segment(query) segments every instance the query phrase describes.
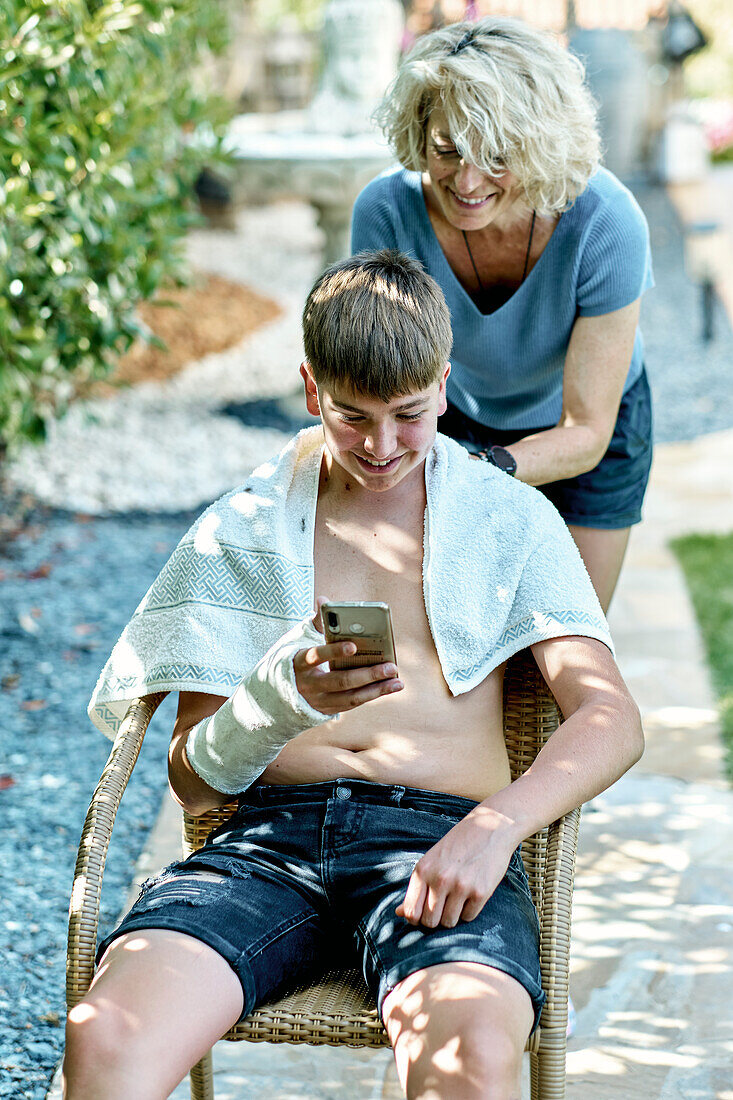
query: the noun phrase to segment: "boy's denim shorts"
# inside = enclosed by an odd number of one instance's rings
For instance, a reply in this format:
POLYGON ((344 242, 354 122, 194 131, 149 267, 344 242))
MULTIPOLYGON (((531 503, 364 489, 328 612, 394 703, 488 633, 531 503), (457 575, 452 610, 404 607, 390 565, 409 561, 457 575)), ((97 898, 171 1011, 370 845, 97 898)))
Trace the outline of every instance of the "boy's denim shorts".
MULTIPOLYGON (((571 478, 536 486, 555 506, 567 524, 600 529, 624 529, 640 522, 642 505, 649 477, 652 458, 652 411, 650 390, 645 369, 623 396, 612 438, 604 456, 594 469, 571 478)), ((513 442, 543 428, 507 431, 493 429, 473 420, 452 404, 438 421, 439 431, 455 439, 473 452, 495 445, 510 447, 513 442)))
POLYGON ((476 919, 451 928, 417 927, 395 915, 417 860, 478 803, 466 798, 407 787, 343 779, 298 785, 256 785, 240 796, 238 812, 209 836, 204 847, 143 885, 139 898, 117 929, 99 944, 97 962, 116 936, 150 927, 177 930, 205 942, 226 959, 241 981, 244 998, 242 1019, 298 980, 329 966, 361 968, 380 1012, 387 993, 414 971, 440 963, 466 961, 483 963, 509 974, 525 987, 533 1001, 536 1028, 544 1001, 539 964, 539 927, 519 849, 513 855, 505 876, 476 919))

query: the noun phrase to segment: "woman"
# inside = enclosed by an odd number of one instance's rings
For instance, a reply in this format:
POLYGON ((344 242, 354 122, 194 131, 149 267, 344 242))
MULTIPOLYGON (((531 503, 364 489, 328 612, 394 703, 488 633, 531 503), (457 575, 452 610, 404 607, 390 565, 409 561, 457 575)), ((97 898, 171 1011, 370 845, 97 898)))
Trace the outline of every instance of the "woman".
POLYGON ((639 521, 651 460, 651 406, 638 321, 641 294, 653 284, 646 220, 631 194, 611 173, 600 167, 596 115, 580 62, 551 37, 516 20, 490 17, 474 23, 457 23, 422 37, 404 61, 377 115, 401 165, 372 181, 356 200, 352 228, 352 251, 393 246, 414 254, 441 285, 450 308, 454 333, 447 407, 440 429, 547 495, 562 513, 578 546, 604 609, 608 609, 621 567, 631 526, 639 521))

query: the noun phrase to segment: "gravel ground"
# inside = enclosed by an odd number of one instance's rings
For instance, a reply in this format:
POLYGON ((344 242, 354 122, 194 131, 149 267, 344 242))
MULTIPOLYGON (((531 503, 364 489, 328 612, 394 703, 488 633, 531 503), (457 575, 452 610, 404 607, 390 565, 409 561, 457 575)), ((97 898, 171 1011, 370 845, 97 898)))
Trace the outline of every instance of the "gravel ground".
POLYGON ((636 187, 635 192, 649 222, 656 285, 642 300, 641 324, 645 342, 646 360, 654 404, 656 442, 678 441, 733 427, 733 331, 722 304, 716 300, 714 316, 714 339, 707 344, 701 342, 702 318, 699 288, 691 284, 685 273, 682 241, 677 218, 663 190, 655 187, 636 187))
MULTIPOLYGON (((198 261, 277 297, 290 309, 285 319, 255 334, 253 344, 201 363, 164 389, 171 406, 163 417, 160 394, 145 387, 119 398, 118 417, 108 414, 98 436, 60 432, 47 448, 26 455, 10 472, 9 492, 22 487, 65 508, 37 507, 23 533, 0 552, 0 727, 3 731, 0 794, 0 843, 5 871, 0 899, 0 948, 4 962, 0 984, 0 1097, 42 1100, 63 1047, 65 935, 74 859, 85 811, 110 747, 88 722, 84 710, 102 663, 132 611, 202 503, 242 478, 254 463, 277 448, 294 416, 294 403, 276 399, 291 390, 297 365, 299 296, 317 271, 317 242, 309 212, 294 206, 243 215, 251 246, 243 259, 235 238, 215 232, 194 234, 191 248, 198 261), (95 514, 116 506, 118 515, 76 514, 75 508, 95 514), (197 423, 195 446, 184 433, 197 423), (272 339, 288 353, 272 356, 272 339)), ((706 347, 699 342, 700 317, 697 293, 684 276, 679 229, 669 204, 659 189, 636 189, 651 224, 657 286, 644 300, 643 321, 659 442, 733 427, 733 334, 721 309, 716 317, 717 339, 706 347)), ((108 862, 102 909, 102 935, 114 922, 165 787, 165 758, 174 702, 168 699, 154 721, 120 811, 108 862)))
MULTIPOLYGON (((192 516, 128 516, 91 522, 67 513, 39 511, 30 517, 30 525, 0 559, 3 598, 0 620, 0 722, 5 789, 0 789, 0 840, 3 864, 3 887, 0 894, 0 1097, 34 1100, 44 1097, 63 1045, 65 941, 69 899, 76 851, 85 812, 109 751, 109 743, 87 722, 85 707, 103 661, 139 599, 191 521, 192 516)), ((166 752, 175 701, 167 699, 152 725, 118 815, 105 877, 101 916, 102 929, 110 929, 124 901, 136 859, 157 814, 165 784, 166 752)))

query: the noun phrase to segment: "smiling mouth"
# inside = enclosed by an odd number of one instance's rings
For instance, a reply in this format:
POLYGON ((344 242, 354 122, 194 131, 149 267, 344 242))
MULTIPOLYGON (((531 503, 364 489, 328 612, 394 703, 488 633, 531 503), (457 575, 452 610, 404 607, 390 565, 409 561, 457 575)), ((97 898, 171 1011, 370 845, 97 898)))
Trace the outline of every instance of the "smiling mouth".
POLYGON ((467 209, 474 209, 484 205, 496 196, 496 192, 480 198, 475 198, 471 199, 462 197, 458 195, 453 191, 449 189, 449 193, 458 205, 467 209))
POLYGON ((355 455, 362 466, 371 472, 389 472, 396 467, 402 456, 401 454, 392 459, 382 461, 365 459, 367 458, 359 455, 355 455))

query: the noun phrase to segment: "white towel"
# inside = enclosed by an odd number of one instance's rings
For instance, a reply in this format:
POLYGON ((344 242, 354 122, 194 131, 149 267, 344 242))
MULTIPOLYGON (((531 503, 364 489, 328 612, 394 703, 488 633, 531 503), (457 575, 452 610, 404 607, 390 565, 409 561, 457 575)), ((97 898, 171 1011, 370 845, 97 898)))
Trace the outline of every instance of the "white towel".
MULTIPOLYGON (((314 602, 313 544, 318 485, 324 444, 321 426, 304 429, 275 458, 256 469, 246 483, 213 503, 187 532, 126 626, 99 678, 88 708, 91 719, 104 734, 114 737, 131 699, 156 691, 193 691, 228 696, 280 635, 312 613, 314 602)), ((445 681, 454 696, 468 692, 514 653, 541 640, 564 635, 580 635, 599 639, 613 651, 608 627, 581 558, 562 518, 542 494, 490 465, 470 458, 465 448, 439 433, 425 465, 427 499, 423 570, 425 606, 445 681)))

